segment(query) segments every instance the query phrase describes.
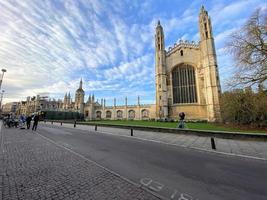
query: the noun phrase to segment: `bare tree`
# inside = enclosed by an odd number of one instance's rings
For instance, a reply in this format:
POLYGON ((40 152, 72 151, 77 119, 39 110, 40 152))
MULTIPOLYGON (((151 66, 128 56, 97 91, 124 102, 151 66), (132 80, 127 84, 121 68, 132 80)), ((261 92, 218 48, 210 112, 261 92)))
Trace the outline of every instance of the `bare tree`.
POLYGON ((234 57, 236 62, 236 72, 231 80, 230 85, 235 87, 238 86, 251 86, 255 84, 265 84, 267 79, 267 11, 258 9, 249 19, 241 29, 233 33, 230 37, 230 41, 226 45, 226 47, 234 57))

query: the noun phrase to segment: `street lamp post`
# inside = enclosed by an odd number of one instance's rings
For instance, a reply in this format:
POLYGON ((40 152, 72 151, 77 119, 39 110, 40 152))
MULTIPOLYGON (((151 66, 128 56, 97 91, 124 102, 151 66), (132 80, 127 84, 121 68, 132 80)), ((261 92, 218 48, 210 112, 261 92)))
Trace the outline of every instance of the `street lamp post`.
POLYGON ((3 89, 2 91, 0 101, 0 112, 2 112, 2 102, 3 96, 5 91, 3 89))
POLYGON ((4 74, 7 70, 6 69, 2 69, 2 75, 0 81, 0 91, 1 89, 2 83, 4 75, 4 74))

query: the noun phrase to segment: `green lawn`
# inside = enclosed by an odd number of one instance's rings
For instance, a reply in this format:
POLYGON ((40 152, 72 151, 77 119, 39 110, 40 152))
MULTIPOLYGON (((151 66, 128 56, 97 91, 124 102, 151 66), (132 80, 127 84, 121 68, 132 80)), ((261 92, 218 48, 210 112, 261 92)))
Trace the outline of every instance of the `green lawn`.
MULTIPOLYGON (((121 125, 127 125, 146 126, 157 127, 172 128, 176 128, 178 123, 176 122, 165 122, 145 121, 135 121, 117 120, 103 120, 99 121, 85 122, 86 123, 108 124, 121 125)), ((241 132, 260 133, 266 133, 267 135, 267 131, 261 130, 244 130, 232 127, 226 127, 226 125, 222 125, 213 123, 195 123, 190 122, 186 123, 186 128, 190 129, 205 130, 224 131, 237 132, 241 132)))

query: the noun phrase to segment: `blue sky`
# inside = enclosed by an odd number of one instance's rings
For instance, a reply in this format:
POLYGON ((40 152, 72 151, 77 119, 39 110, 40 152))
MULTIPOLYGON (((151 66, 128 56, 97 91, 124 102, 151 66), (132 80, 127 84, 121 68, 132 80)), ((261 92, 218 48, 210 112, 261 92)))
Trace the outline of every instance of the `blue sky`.
POLYGON ((112 104, 113 97, 117 97, 117 104, 122 104, 126 95, 131 104, 135 104, 139 94, 142 103, 154 103, 155 89, 154 70, 154 31, 157 20, 160 20, 165 32, 165 41, 166 49, 180 39, 199 41, 198 28, 198 14, 203 4, 211 17, 217 53, 219 70, 222 87, 225 91, 225 83, 234 71, 234 65, 231 59, 224 50, 224 44, 231 32, 240 28, 256 8, 267 9, 267 0, 197 0, 193 1, 175 0, 78 0, 0 0, 0 66, 7 69, 2 87, 5 91, 4 102, 12 101, 25 100, 27 96, 32 96, 38 94, 49 94, 50 97, 63 98, 65 93, 70 91, 73 96, 82 76, 87 99, 89 94, 94 94, 98 99, 107 98, 107 104, 112 104))

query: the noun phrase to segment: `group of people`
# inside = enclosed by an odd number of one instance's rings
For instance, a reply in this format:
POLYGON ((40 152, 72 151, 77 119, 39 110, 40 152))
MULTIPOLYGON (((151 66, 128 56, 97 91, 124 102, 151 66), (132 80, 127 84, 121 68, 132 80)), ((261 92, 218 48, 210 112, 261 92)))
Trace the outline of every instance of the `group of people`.
POLYGON ((31 121, 33 120, 33 123, 32 130, 35 130, 36 131, 38 125, 39 119, 39 118, 38 114, 34 114, 36 115, 30 116, 30 115, 26 117, 25 115, 21 115, 19 119, 21 126, 21 128, 24 128, 25 122, 26 122, 27 129, 30 129, 31 125, 31 121))
POLYGON ((17 128, 18 124, 18 120, 17 120, 15 115, 11 113, 12 114, 9 114, 3 118, 3 123, 5 127, 10 127, 8 128, 15 127, 17 128))

